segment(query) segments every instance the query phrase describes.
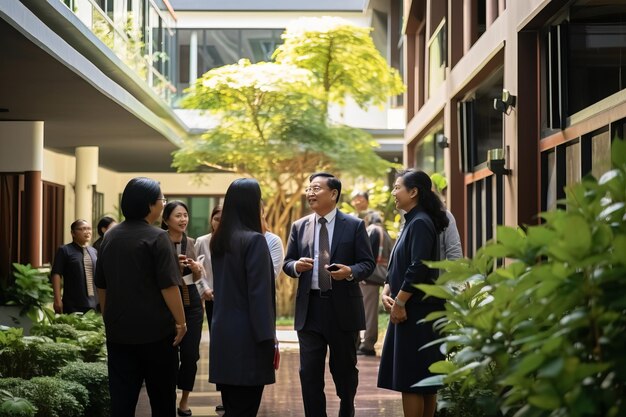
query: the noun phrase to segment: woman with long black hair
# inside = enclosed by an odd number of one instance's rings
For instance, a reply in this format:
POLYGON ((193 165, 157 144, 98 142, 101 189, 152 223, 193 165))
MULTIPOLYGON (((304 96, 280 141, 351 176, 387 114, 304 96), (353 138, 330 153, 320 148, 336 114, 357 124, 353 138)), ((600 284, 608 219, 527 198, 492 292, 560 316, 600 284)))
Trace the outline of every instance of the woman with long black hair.
POLYGON ((418 284, 433 284, 438 274, 436 270, 428 268, 422 261, 439 259, 439 247, 438 236, 448 225, 448 219, 443 206, 437 195, 433 193, 431 180, 425 172, 413 170, 406 170, 398 173, 392 193, 397 208, 405 212, 405 225, 392 251, 388 267, 387 281, 381 297, 384 308, 390 313, 390 321, 384 341, 379 370, 378 387, 401 392, 403 405, 404 417, 433 417, 436 406, 436 394, 438 387, 412 387, 421 380, 431 375, 428 369, 431 364, 444 358, 436 345, 420 351, 420 347, 438 338, 430 322, 422 323, 418 322, 432 312, 443 309, 443 300, 432 298, 424 298, 424 293, 413 285, 418 284))
POLYGON ((261 191, 257 180, 244 178, 236 180, 229 186, 225 197, 220 225, 211 238, 210 246, 215 292, 209 354, 209 381, 218 385, 225 411, 227 417, 256 416, 260 403, 264 386, 275 382, 274 357, 275 331, 275 292, 273 267, 267 243, 263 233, 261 214, 261 191))

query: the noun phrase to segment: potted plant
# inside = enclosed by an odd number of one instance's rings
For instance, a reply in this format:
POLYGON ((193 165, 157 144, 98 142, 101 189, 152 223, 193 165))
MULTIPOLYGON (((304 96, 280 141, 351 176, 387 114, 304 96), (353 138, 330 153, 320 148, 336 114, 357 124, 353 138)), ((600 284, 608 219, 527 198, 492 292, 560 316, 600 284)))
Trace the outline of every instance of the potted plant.
POLYGON ((33 323, 41 320, 48 315, 44 305, 53 301, 53 292, 48 277, 50 271, 46 268, 35 268, 28 264, 24 265, 13 262, 14 271, 13 275, 15 279, 13 283, 2 289, 2 299, 5 305, 0 307, 0 325, 4 325, 14 327, 22 327, 24 330, 24 334, 28 334, 33 323))

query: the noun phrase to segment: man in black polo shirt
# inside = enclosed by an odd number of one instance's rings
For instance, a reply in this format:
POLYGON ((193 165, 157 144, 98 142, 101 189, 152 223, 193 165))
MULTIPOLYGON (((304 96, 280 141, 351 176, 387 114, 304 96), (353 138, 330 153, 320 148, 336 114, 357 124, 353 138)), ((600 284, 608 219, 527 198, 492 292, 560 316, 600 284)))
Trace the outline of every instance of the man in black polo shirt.
POLYGON ((51 274, 51 278, 54 295, 54 312, 59 313, 87 312, 92 309, 97 309, 98 300, 94 280, 97 257, 97 251, 88 245, 92 234, 92 228, 86 220, 78 219, 71 224, 71 234, 74 241, 59 248, 55 256, 51 274))
POLYGON ((177 347, 186 332, 185 316, 178 285, 182 282, 176 254, 166 231, 151 225, 160 217, 166 202, 156 181, 142 177, 132 179, 126 186, 121 199, 121 208, 126 220, 105 234, 99 253, 96 281, 106 330, 108 359, 109 387, 111 398, 111 415, 117 417, 133 417, 142 384, 145 380, 153 417, 173 417, 176 413, 176 377, 178 366, 178 354, 177 347))

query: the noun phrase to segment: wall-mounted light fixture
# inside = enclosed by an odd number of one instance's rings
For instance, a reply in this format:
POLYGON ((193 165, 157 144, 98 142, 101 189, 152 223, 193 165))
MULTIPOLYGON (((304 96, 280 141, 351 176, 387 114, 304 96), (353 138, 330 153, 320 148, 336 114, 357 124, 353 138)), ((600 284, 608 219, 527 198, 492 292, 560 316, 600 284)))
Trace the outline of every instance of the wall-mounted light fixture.
POLYGON ((494 109, 508 115, 510 113, 510 109, 516 105, 516 96, 512 95, 507 89, 502 89, 502 98, 495 98, 493 104, 494 109))
POLYGON ((509 175, 511 172, 511 170, 505 167, 506 163, 505 151, 501 148, 494 149, 487 150, 487 168, 497 175, 509 175))
POLYGON ((436 142, 439 147, 443 149, 444 149, 450 146, 449 145, 448 138, 442 133, 437 133, 435 136, 436 142))

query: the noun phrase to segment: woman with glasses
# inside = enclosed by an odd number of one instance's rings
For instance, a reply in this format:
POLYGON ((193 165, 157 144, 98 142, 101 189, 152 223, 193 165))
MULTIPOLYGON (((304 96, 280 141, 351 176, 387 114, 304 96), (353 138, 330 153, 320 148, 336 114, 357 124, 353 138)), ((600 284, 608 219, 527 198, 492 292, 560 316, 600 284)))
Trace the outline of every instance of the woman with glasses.
POLYGON ((189 214, 187 206, 182 201, 172 201, 167 203, 163 211, 161 228, 166 230, 175 250, 183 281, 181 291, 187 326, 188 330, 179 347, 179 367, 177 381, 177 386, 182 392, 177 411, 178 415, 184 417, 193 415, 188 405, 189 394, 193 390, 197 369, 197 362, 200 357, 199 346, 201 338, 203 318, 203 310, 200 296, 195 284, 201 279, 203 270, 202 263, 197 261, 193 239, 187 237, 186 232, 189 220, 189 214))
POLYGON ((274 357, 275 331, 275 298, 274 275, 271 257, 263 231, 261 213, 261 191, 257 180, 245 178, 236 180, 229 186, 225 197, 221 222, 211 239, 210 246, 215 295, 209 354, 209 381, 216 384, 220 390, 226 417, 255 416, 258 411, 264 386, 275 382, 274 357))

